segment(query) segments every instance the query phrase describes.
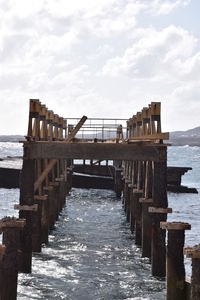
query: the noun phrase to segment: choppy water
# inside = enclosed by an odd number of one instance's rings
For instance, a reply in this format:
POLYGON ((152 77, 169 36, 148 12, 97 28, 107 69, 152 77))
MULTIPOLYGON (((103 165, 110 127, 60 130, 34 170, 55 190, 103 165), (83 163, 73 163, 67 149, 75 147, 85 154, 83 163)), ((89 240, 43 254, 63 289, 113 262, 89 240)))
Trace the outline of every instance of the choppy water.
MULTIPOLYGON (((121 206, 121 202, 116 199, 114 193, 109 191, 95 190, 73 189, 67 199, 67 204, 61 214, 60 218, 50 236, 50 244, 44 247, 42 253, 33 255, 33 273, 27 275, 19 274, 18 299, 75 299, 79 300, 114 299, 156 300, 165 299, 165 284, 151 276, 151 268, 146 259, 142 259, 140 249, 135 246, 133 236, 130 232, 121 206)), ((200 224, 200 196, 195 194, 178 194, 168 193, 169 207, 173 208, 173 214, 169 215, 168 220, 188 222, 192 223, 192 230, 186 232, 186 245, 193 245, 200 242, 199 234, 200 224)), ((168 150, 169 165, 184 166, 190 166, 194 169, 184 176, 183 184, 200 189, 200 147, 173 147, 168 150)), ((13 204, 18 202, 19 190, 15 189, 10 190, 0 189, 0 216, 17 214, 13 209, 13 204)), ((21 146, 15 148, 15 156, 21 155, 22 151, 21 146)), ((187 274, 190 274, 190 260, 186 260, 187 274)), ((6 150, 2 156, 0 149, 0 157, 7 157, 6 150)))

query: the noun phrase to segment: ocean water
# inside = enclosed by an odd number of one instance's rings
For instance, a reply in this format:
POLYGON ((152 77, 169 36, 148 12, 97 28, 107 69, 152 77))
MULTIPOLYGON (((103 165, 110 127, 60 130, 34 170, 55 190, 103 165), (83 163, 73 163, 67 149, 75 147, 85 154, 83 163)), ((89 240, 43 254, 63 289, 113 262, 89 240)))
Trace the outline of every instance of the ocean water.
MULTIPOLYGON (((130 233, 129 226, 125 220, 124 212, 121 205, 121 201, 117 200, 114 193, 110 191, 98 190, 73 189, 67 199, 66 206, 63 210, 57 223, 50 235, 50 241, 48 246, 44 246, 41 253, 33 254, 33 267, 32 274, 20 274, 18 285, 18 299, 55 299, 100 300, 107 299, 164 300, 166 296, 165 283, 151 276, 151 267, 147 259, 141 259, 141 248, 135 247, 134 236, 130 233)), ((200 225, 200 194, 180 194, 168 193, 169 207, 173 207, 173 213, 168 216, 168 220, 173 221, 189 222, 192 226, 192 231, 186 231, 186 245, 192 245, 200 243, 199 233, 200 225)), ((175 166, 188 166, 194 168, 183 177, 183 184, 192 187, 196 187, 200 192, 200 147, 172 147, 168 149, 168 165, 175 166)), ((19 202, 19 189, 0 189, 0 217, 7 215, 19 215, 13 208, 14 204, 19 202)), ((5 143, 0 143, 0 158, 11 156, 17 157, 22 155, 22 148, 21 144, 5 143)), ((0 165, 8 163, 10 167, 18 167, 21 162, 17 159, 0 161, 0 165)), ((185 259, 187 276, 191 273, 190 260, 185 259)))

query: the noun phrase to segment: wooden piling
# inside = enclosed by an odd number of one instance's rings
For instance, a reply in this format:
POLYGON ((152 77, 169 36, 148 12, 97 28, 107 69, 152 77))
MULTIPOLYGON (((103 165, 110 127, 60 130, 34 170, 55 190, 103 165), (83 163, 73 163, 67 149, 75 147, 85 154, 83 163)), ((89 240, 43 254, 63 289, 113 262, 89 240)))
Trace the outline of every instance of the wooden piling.
POLYGON ((192 258, 192 268, 191 285, 191 299, 194 300, 199 300, 200 298, 200 244, 193 247, 186 248, 185 251, 186 256, 192 258))
POLYGON ((153 203, 152 198, 140 198, 139 201, 142 205, 142 242, 141 240, 142 246, 142 257, 149 257, 147 258, 151 259, 151 248, 152 232, 151 227, 152 229, 152 219, 149 213, 149 208, 152 204, 153 203))
POLYGON ((187 223, 175 222, 160 222, 161 229, 168 230, 167 254, 167 300, 186 300, 186 290, 185 277, 184 256, 183 251, 184 247, 185 235, 185 230, 191 230, 191 225, 187 223))
MULTIPOLYGON (((31 271, 32 259, 32 211, 28 211, 20 210, 19 215, 19 217, 26 220, 26 223, 23 232, 20 233, 20 240, 19 247, 21 255, 20 254, 19 265, 19 271, 25 273, 30 273, 31 271)), ((35 169, 35 160, 25 159, 23 161, 23 165, 21 174, 20 187, 20 205, 25 205, 32 206, 34 203, 34 191, 35 169)), ((25 151, 26 153, 26 149, 24 149, 25 151)))
MULTIPOLYGON (((160 222, 167 220, 167 215, 168 211, 161 210, 160 212, 158 211, 152 214, 152 246, 151 251, 152 273, 153 276, 164 277, 166 276, 166 246, 165 248, 166 231, 160 228, 160 222)), ((159 163, 153 161, 153 173, 152 194, 153 206, 157 208, 162 208, 167 209, 168 205, 167 194, 167 161, 159 163)), ((163 154, 166 158, 166 149, 163 149, 163 154)))
POLYGON ((41 243, 45 243, 46 244, 48 243, 49 227, 49 204, 48 195, 46 194, 42 195, 35 195, 34 197, 34 201, 40 201, 42 203, 41 220, 41 243))
POLYGON ((136 245, 141 246, 142 240, 141 242, 142 226, 142 221, 141 223, 142 215, 142 207, 140 202, 139 201, 143 194, 143 190, 139 190, 135 189, 134 191, 133 189, 133 200, 135 204, 135 241, 136 245))
POLYGON ((4 253, 0 260, 0 300, 13 300, 17 299, 17 292, 18 270, 18 253, 19 245, 20 231, 24 228, 25 222, 24 220, 18 220, 14 218, 6 217, 0 221, 0 229, 3 233, 3 237, 4 253))

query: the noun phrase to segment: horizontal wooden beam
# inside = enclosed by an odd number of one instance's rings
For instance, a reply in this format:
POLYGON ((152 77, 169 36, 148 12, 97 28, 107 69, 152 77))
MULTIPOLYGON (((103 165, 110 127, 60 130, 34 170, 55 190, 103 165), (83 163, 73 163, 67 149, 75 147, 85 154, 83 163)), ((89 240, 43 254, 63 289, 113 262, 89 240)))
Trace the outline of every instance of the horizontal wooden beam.
POLYGON ((149 207, 148 212, 151 213, 165 214, 172 213, 172 208, 165 208, 153 207, 149 207))
POLYGON ((189 230, 191 229, 191 225, 189 223, 179 222, 160 222, 160 227, 161 229, 174 230, 189 230))
POLYGON ((38 208, 38 204, 30 205, 23 205, 15 204, 14 207, 14 209, 22 211, 28 211, 37 212, 38 208))
POLYGON ((185 247, 184 249, 184 253, 186 256, 186 257, 194 259, 200 259, 200 246, 198 245, 197 245, 193 247, 185 247))
POLYGON ((3 219, 1 220, 0 221, 0 230, 3 230, 5 228, 16 228, 23 229, 25 225, 26 221, 25 219, 11 219, 5 220, 7 219, 3 219))
POLYGON ((34 200, 45 201, 48 199, 48 195, 34 195, 34 200))
POLYGON ((151 198, 140 198, 139 201, 139 203, 151 203, 149 204, 153 203, 153 199, 151 198))
POLYGON ((166 145, 160 144, 140 142, 128 144, 126 143, 117 144, 97 143, 80 143, 80 144, 57 141, 50 142, 42 141, 37 141, 35 142, 24 142, 24 148, 25 158, 34 159, 86 159, 107 160, 130 160, 153 161, 160 162, 166 160, 166 145))

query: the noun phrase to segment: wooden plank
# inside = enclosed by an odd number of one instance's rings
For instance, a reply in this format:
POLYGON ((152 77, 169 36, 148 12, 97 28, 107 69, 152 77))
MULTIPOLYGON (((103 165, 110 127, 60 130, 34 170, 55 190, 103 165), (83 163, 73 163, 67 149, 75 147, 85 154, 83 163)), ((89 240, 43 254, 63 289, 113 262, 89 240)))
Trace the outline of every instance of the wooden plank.
POLYGON ((55 165, 57 161, 56 159, 52 159, 48 165, 38 178, 35 182, 34 185, 34 191, 35 193, 41 184, 45 179, 48 174, 52 169, 55 165))
POLYGON ((162 222, 160 223, 160 227, 161 229, 174 230, 189 230, 191 229, 191 225, 189 223, 179 222, 162 222))
POLYGON ((165 132, 167 133, 157 133, 149 135, 145 135, 132 137, 129 139, 129 142, 137 140, 169 140, 169 132, 165 132))
POLYGON ((12 219, 14 220, 10 219, 11 220, 7 219, 9 220, 4 219, 0 220, 0 230, 3 230, 5 228, 16 228, 23 229, 25 225, 26 221, 23 219, 12 219))
POLYGON ((22 211, 29 211, 36 212, 38 210, 38 206, 37 204, 31 205, 23 205, 15 204, 14 207, 14 209, 22 211))
POLYGON ((46 201, 48 199, 48 195, 34 195, 34 200, 39 200, 46 201))
POLYGON ((153 202, 152 198, 140 198, 139 201, 141 203, 153 203, 153 202))
MULTIPOLYGON (((26 158, 35 159, 45 158, 52 159, 79 159, 116 160, 140 160, 144 161, 149 160, 155 161, 157 162, 166 161, 166 146, 161 144, 147 143, 142 142, 131 144, 117 144, 95 143, 83 143, 79 144, 73 143, 69 143, 57 141, 51 142, 39 141, 37 142, 25 142, 24 146, 25 154, 26 158)), ((44 172, 40 175, 43 176, 44 172)))
POLYGON ((165 208, 153 207, 149 207, 149 213, 154 213, 163 214, 172 213, 172 208, 165 208))
POLYGON ((69 136, 68 135, 67 140, 68 142, 72 141, 75 136, 80 129, 83 125, 87 119, 86 115, 85 117, 84 115, 75 127, 71 132, 69 136))

